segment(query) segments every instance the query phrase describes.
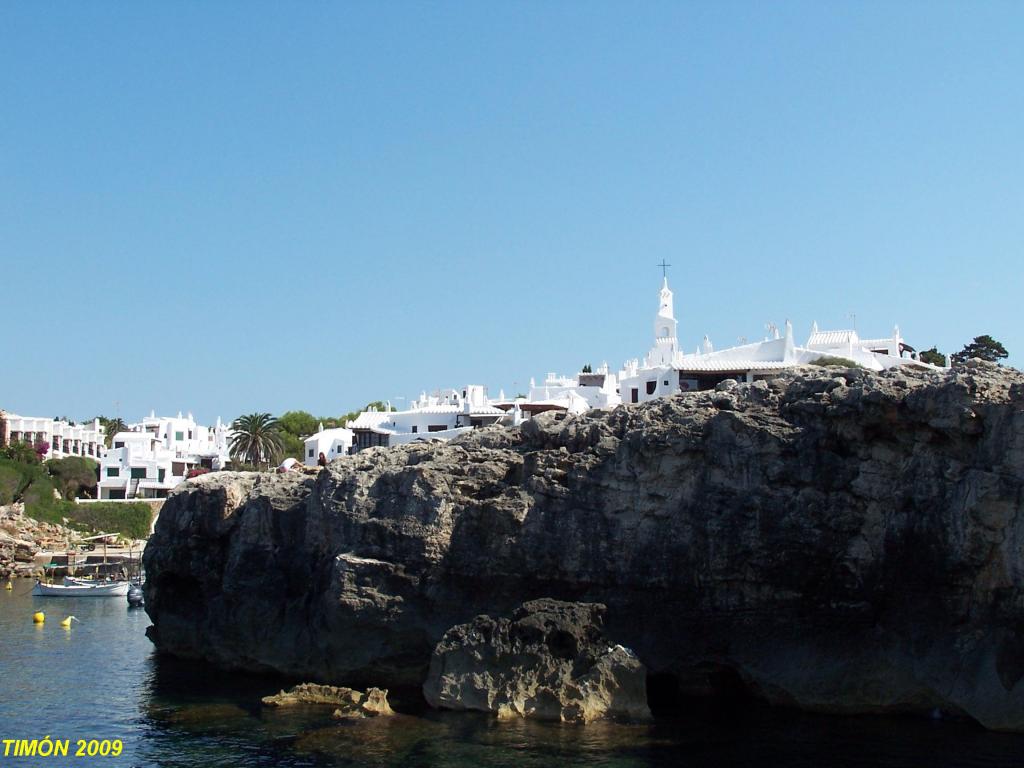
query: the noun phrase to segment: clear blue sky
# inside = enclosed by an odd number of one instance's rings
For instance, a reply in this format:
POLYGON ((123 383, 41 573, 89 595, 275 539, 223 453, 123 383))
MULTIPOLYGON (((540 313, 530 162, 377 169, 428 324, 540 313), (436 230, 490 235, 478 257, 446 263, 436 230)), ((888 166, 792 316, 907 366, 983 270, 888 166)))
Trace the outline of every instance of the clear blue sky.
POLYGON ((650 343, 662 258, 668 259, 684 347, 691 351, 706 332, 719 347, 763 335, 765 321, 793 320, 800 341, 815 319, 825 328, 857 325, 862 334, 887 335, 896 321, 917 348, 958 349, 975 334, 989 333, 1004 342, 1017 366, 1024 360, 1020 307, 1024 299, 1024 3, 770 3, 207 3, 7 2, 0 5, 0 282, 3 286, 1 407, 29 415, 120 414, 131 421, 150 411, 191 410, 205 421, 257 410, 342 413, 377 398, 411 397, 423 389, 479 383, 513 392, 534 376, 642 355, 650 343))

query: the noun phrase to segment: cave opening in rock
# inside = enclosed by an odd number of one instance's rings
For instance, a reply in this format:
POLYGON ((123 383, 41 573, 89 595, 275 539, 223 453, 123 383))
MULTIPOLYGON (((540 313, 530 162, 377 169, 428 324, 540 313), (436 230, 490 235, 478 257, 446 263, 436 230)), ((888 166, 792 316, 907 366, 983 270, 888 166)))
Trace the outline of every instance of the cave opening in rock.
POLYGON ((758 705, 757 696, 735 668, 720 664, 702 664, 696 667, 680 672, 659 672, 649 673, 647 679, 647 691, 648 705, 655 716, 697 712, 705 715, 731 717, 742 711, 748 710, 758 705))
POLYGON ((646 680, 647 698, 648 705, 653 715, 672 713, 680 708, 681 696, 679 680, 673 673, 649 673, 646 680))

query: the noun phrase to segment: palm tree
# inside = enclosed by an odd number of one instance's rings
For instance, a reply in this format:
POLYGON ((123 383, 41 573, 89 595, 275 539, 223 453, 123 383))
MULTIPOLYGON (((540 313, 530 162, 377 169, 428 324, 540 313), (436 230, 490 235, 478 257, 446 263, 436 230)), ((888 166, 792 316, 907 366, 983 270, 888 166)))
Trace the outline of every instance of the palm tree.
POLYGON ((233 460, 240 460, 258 466, 262 463, 269 464, 276 459, 283 447, 283 443, 277 420, 270 413, 253 413, 236 418, 231 426, 233 434, 230 440, 230 452, 233 460))
POLYGON ((111 447, 113 436, 120 432, 127 431, 128 427, 124 420, 119 417, 109 419, 102 416, 97 416, 104 428, 106 447, 111 447))

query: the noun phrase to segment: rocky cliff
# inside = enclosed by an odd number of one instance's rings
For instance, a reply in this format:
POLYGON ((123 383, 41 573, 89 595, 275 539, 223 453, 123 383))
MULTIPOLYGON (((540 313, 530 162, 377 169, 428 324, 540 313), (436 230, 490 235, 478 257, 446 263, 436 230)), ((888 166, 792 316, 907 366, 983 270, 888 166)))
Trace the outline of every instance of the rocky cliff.
POLYGON ((188 482, 167 501, 146 552, 146 606, 154 625, 150 635, 161 650, 237 668, 271 670, 318 682, 389 686, 422 685, 434 647, 447 630, 480 614, 507 615, 523 601, 542 597, 607 604, 606 635, 633 650, 654 676, 652 690, 704 693, 737 688, 772 702, 831 712, 942 711, 966 714, 992 728, 1024 730, 1024 515, 1024 374, 976 362, 951 373, 802 369, 770 382, 737 385, 572 417, 546 414, 516 430, 488 428, 451 442, 371 450, 333 462, 316 476, 215 473, 188 482))

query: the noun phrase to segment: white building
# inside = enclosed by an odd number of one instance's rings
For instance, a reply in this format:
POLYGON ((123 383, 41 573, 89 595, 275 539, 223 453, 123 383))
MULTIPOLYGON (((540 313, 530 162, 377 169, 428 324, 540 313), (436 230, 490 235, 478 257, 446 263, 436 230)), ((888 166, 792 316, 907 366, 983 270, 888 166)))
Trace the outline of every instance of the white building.
MULTIPOLYGON (((488 397, 486 388, 479 385, 469 385, 460 390, 441 390, 432 395, 422 393, 405 411, 365 411, 346 425, 352 432, 352 453, 373 446, 391 446, 429 439, 449 439, 472 429, 494 423, 505 416, 505 411, 492 404, 488 397)), ((308 444, 306 462, 310 463, 308 444)))
POLYGON ((349 454, 353 443, 353 430, 344 427, 325 429, 321 422, 318 432, 304 440, 304 465, 309 466, 314 466, 318 463, 321 452, 328 461, 349 454))
POLYGON ((776 327, 765 340, 716 351, 706 334, 694 354, 684 354, 677 343, 677 322, 674 316, 672 293, 664 277, 659 296, 659 308, 656 316, 654 344, 644 359, 628 361, 619 375, 619 391, 623 402, 638 402, 683 391, 710 389, 727 378, 748 382, 775 376, 781 370, 814 362, 823 357, 842 357, 868 369, 878 371, 901 365, 913 365, 935 368, 919 360, 916 351, 905 342, 897 325, 889 338, 861 339, 855 330, 821 331, 815 322, 807 342, 801 346, 795 344, 792 324, 788 320, 781 335, 776 327))
POLYGON ((105 432, 98 419, 84 424, 73 424, 67 421, 43 417, 26 417, 0 410, 0 446, 23 441, 34 446, 44 441, 49 447, 43 458, 47 459, 71 456, 82 456, 99 460, 105 452, 105 432))
POLYGON ((603 408, 612 407, 621 403, 617 375, 610 372, 606 362, 593 371, 585 370, 571 376, 562 376, 550 372, 539 386, 532 377, 527 397, 511 401, 499 400, 492 404, 505 411, 516 410, 519 414, 514 423, 530 418, 536 414, 551 410, 562 410, 572 413, 584 412, 592 408, 603 408))
POLYGON ((152 412, 147 418, 112 437, 112 444, 101 461, 98 497, 102 499, 162 498, 187 477, 189 470, 200 468, 215 470, 224 468, 229 461, 230 429, 218 419, 215 426, 210 428, 197 424, 191 414, 184 417, 179 413, 177 417, 158 417, 152 412))

